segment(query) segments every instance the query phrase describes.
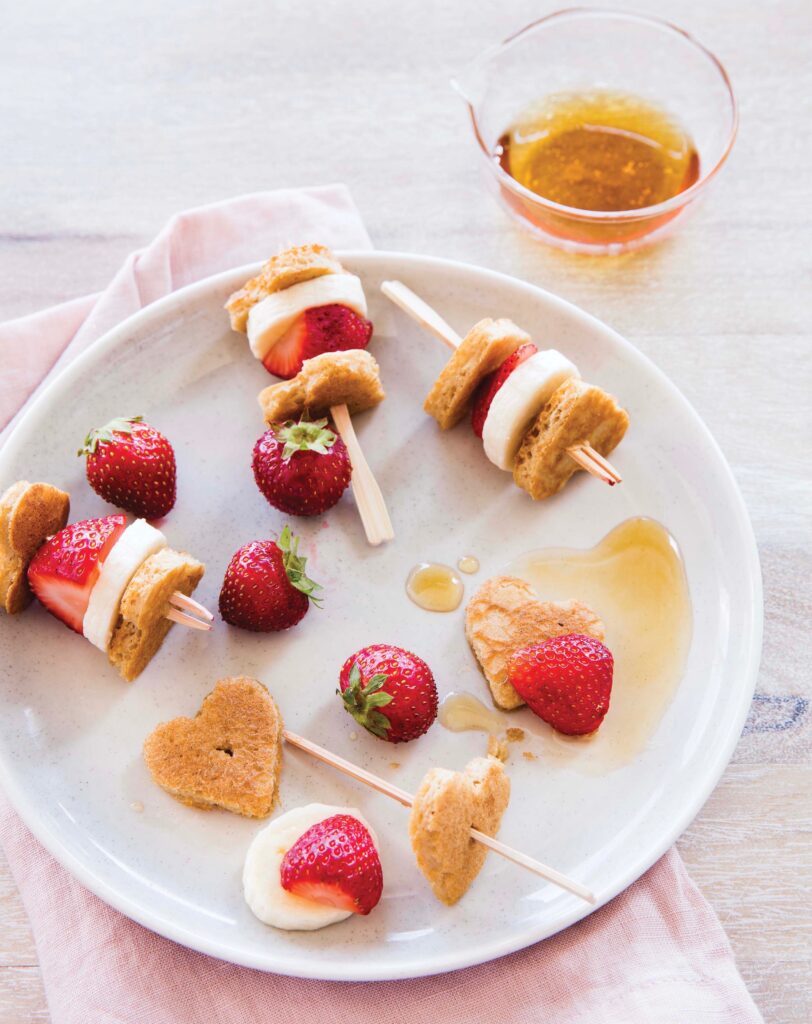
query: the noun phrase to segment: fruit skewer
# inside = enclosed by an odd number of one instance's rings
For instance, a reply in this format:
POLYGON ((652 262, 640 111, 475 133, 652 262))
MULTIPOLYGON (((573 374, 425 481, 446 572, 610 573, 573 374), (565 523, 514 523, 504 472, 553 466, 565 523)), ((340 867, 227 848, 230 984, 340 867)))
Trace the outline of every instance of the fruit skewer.
MULTIPOLYGON (((347 450, 351 467, 351 485, 369 544, 374 545, 393 539, 394 534, 383 496, 354 433, 350 413, 372 406, 384 397, 380 382, 370 401, 357 401, 353 391, 352 353, 364 353, 374 329, 367 317, 367 305, 359 277, 348 273, 331 251, 323 245, 305 245, 288 248, 265 262, 257 275, 231 295, 226 304, 233 330, 246 334, 252 351, 270 373, 283 379, 282 394, 297 395, 296 415, 329 414, 347 450), (333 365, 330 357, 348 355, 351 363, 333 365), (293 384, 293 392, 285 392, 284 384, 293 384), (319 373, 315 373, 314 360, 319 360, 319 373)), ((266 415, 266 422, 272 427, 294 417, 289 406, 286 415, 266 415)), ((377 365, 372 361, 372 368, 360 366, 360 378, 373 372, 377 379, 377 365)))
MULTIPOLYGON (((381 286, 382 293, 424 328, 436 337, 449 348, 455 351, 464 339, 427 303, 400 281, 384 281, 381 286)), ((622 482, 621 473, 587 442, 566 448, 566 454, 583 469, 611 486, 622 482)))
MULTIPOLYGON (((410 794, 368 771, 329 751, 304 737, 285 729, 282 736, 289 744, 399 803, 410 809, 415 801, 410 794)), ((471 828, 470 833, 472 839, 508 860, 592 904, 596 903, 595 895, 589 889, 560 872, 478 830, 471 828)))
POLYGON ((130 524, 122 513, 68 524, 70 501, 68 494, 48 484, 17 481, 0 498, 0 606, 10 615, 21 613, 36 596, 45 609, 104 653, 125 679, 131 681, 146 667, 174 623, 205 632, 211 629, 213 615, 190 595, 204 574, 205 566, 188 554, 170 548, 164 535, 140 517, 130 524))

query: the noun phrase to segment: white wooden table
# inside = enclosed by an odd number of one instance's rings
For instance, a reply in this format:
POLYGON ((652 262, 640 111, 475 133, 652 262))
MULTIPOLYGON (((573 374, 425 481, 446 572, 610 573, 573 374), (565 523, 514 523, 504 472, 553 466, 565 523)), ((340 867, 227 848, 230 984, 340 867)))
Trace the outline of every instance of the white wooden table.
MULTIPOLYGON (((520 233, 482 191, 463 108, 447 85, 450 74, 487 44, 554 8, 532 0, 490 3, 377 0, 224 0, 214 14, 180 0, 44 2, 4 6, 0 61, 1 320, 103 287, 126 253, 148 240, 174 211, 242 192, 342 180, 349 184, 377 246, 440 255, 478 263, 537 282, 584 307, 625 334, 667 372, 707 421, 731 463, 750 510, 761 550, 766 596, 766 642, 755 710, 725 778, 679 845, 690 869, 723 921, 749 986, 768 1023, 812 1021, 812 911, 812 794, 809 623, 812 618, 810 344, 812 62, 808 50, 812 21, 810 0, 636 1, 635 8, 667 17, 691 30, 725 60, 741 101, 742 129, 729 166, 706 204, 671 240, 652 250, 612 260, 571 257, 549 250, 520 233)), ((49 1020, 30 931, 7 867, 0 862, 0 1020, 7 1024, 49 1020)))

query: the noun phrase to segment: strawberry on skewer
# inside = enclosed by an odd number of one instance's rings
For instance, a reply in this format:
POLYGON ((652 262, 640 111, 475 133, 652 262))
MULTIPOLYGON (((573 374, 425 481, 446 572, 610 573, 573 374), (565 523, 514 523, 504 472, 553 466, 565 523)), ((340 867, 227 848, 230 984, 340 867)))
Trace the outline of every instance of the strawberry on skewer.
POLYGON ((82 634, 84 617, 90 600, 91 593, 98 579, 102 564, 116 541, 126 529, 127 521, 124 515, 117 514, 98 519, 85 520, 67 526, 44 544, 35 555, 28 568, 28 580, 33 593, 44 607, 73 631, 82 634))
POLYGON ((305 360, 326 352, 366 348, 372 335, 373 324, 344 305, 333 304, 307 309, 270 349, 262 361, 268 372, 284 379, 290 379, 298 374, 305 360))

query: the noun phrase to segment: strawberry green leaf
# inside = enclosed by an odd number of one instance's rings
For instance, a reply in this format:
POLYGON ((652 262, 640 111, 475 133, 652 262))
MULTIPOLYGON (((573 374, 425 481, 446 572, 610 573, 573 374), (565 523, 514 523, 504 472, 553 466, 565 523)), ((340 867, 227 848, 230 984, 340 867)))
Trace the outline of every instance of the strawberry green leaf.
POLYGON ((315 596, 314 592, 323 588, 306 575, 306 557, 298 553, 299 538, 291 533, 290 529, 287 524, 283 529, 276 542, 283 555, 283 563, 288 580, 293 587, 306 595, 319 608, 322 598, 315 596))
POLYGON ((308 420, 303 417, 298 422, 288 421, 274 429, 277 438, 284 443, 282 458, 285 462, 289 461, 297 451, 312 451, 322 454, 327 454, 336 441, 336 435, 327 425, 327 419, 321 419, 313 421, 308 420))
POLYGON ((378 692, 371 695, 366 698, 366 706, 371 708, 378 707, 382 707, 392 702, 393 696, 387 693, 378 692))
POLYGON ((391 725, 390 720, 378 709, 392 703, 393 695, 380 691, 388 677, 382 673, 374 674, 366 685, 362 685, 362 680, 359 663, 355 662, 351 668, 347 687, 341 694, 344 708, 361 725, 376 736, 386 739, 391 725))
POLYGON ((95 428, 88 433, 81 448, 76 452, 78 456, 94 454, 100 442, 111 442, 115 440, 115 434, 132 434, 134 424, 143 422, 143 416, 133 416, 135 417, 116 418, 99 428, 95 428))
POLYGON ((350 672, 349 679, 350 686, 357 689, 360 685, 361 681, 360 668, 358 662, 354 662, 350 672))
POLYGON ((375 735, 386 740, 391 725, 390 720, 383 714, 376 710, 369 712, 365 721, 361 723, 371 732, 375 735))
POLYGON ((378 673, 374 675, 364 687, 362 692, 365 696, 376 693, 378 691, 384 686, 387 680, 387 675, 383 673, 378 673))

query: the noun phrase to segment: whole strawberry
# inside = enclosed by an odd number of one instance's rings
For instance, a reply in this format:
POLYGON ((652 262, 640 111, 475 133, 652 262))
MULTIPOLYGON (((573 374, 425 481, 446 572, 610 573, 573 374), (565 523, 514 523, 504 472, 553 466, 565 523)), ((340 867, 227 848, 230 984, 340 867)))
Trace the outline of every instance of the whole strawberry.
POLYGON ((173 508, 176 498, 176 461, 172 446, 162 434, 144 422, 141 416, 114 419, 104 426, 90 431, 77 455, 87 455, 86 472, 89 484, 103 499, 140 517, 153 520, 164 516, 173 508))
POLYGON ((343 440, 329 427, 326 418, 312 421, 302 418, 297 422, 289 421, 283 424, 275 424, 258 439, 253 451, 253 472, 258 487, 271 505, 287 514, 301 516, 318 516, 335 505, 349 484, 352 470, 348 453, 343 440))
POLYGON ((606 646, 593 637, 579 634, 565 634, 528 646, 514 653, 508 664, 508 680, 533 712, 559 732, 570 735, 581 735, 593 732, 600 726, 609 708, 613 676, 613 656, 606 646))
POLYGON ((282 887, 293 894, 329 906, 366 916, 379 903, 383 887, 382 868, 377 850, 369 830, 355 817, 345 814, 338 814, 319 822, 302 835, 287 851, 280 866, 280 875, 282 887))
POLYGON ((318 603, 319 599, 313 596, 321 587, 305 575, 306 558, 298 554, 298 537, 292 536, 289 526, 285 526, 277 540, 253 541, 240 548, 232 558, 227 568, 219 599, 219 609, 224 620, 232 625, 258 632, 280 631, 289 628, 299 622, 307 612, 310 602, 318 603))
POLYGON ((415 655, 398 647, 385 644, 367 646, 346 660, 340 672, 339 686, 345 710, 370 732, 379 737, 394 743, 410 741, 425 733, 437 717, 438 695, 432 672, 424 661, 415 655))

